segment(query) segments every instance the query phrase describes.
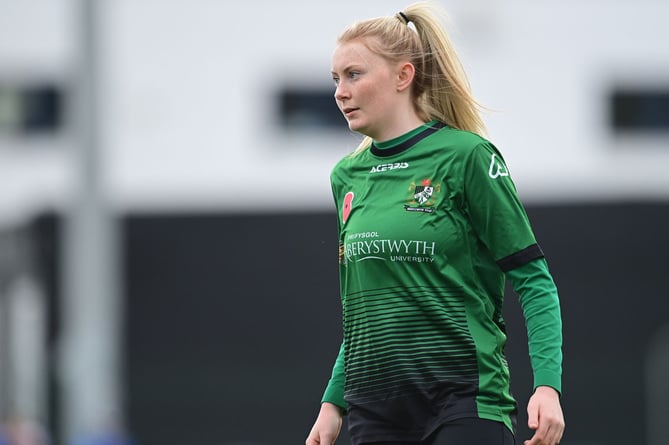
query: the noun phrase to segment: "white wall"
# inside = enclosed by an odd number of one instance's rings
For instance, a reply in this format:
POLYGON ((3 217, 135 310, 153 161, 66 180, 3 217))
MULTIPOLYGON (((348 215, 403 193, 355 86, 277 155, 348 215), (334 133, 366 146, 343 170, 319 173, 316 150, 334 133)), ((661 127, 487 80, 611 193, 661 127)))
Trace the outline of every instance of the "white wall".
MULTIPOLYGON (((47 2, 36 0, 0 0, 0 90, 4 85, 19 86, 44 81, 68 84, 72 69, 74 32, 74 14, 72 1, 58 0, 47 2)), ((12 134, 0 133, 0 226, 17 224, 42 208, 57 205, 63 200, 65 185, 71 175, 68 156, 70 142, 64 134, 56 138, 33 137, 27 140, 12 134)))
MULTIPOLYGON (((406 1, 391 0, 322 2, 299 0, 278 2, 267 0, 231 3, 218 0, 118 0, 102 2, 100 102, 104 179, 110 197, 120 209, 212 209, 216 210, 330 208, 328 175, 333 162, 357 144, 357 136, 344 132, 285 134, 274 121, 272 96, 283 84, 330 86, 330 57, 336 34, 353 20, 400 11, 406 1)), ((616 138, 606 124, 606 95, 616 85, 668 84, 669 68, 669 2, 657 0, 590 1, 461 0, 445 3, 450 9, 455 40, 479 100, 496 111, 487 116, 491 137, 503 152, 525 201, 552 201, 669 198, 669 138, 616 138)), ((41 76, 69 82, 76 67, 76 13, 73 0, 0 0, 0 83, 41 76)), ((19 220, 46 206, 58 206, 67 199, 73 173, 69 156, 70 133, 53 140, 24 140, 0 135, 0 224, 19 220)))

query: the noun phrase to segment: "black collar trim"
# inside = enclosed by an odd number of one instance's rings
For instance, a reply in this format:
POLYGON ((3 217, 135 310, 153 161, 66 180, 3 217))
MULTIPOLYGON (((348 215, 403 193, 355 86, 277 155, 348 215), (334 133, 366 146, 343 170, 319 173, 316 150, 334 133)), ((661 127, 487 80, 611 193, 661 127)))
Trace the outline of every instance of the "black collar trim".
POLYGON ((402 153, 425 138, 431 135, 446 126, 443 122, 437 122, 431 126, 426 128, 418 134, 395 146, 385 149, 378 148, 375 143, 372 143, 370 150, 373 155, 381 157, 390 157, 402 153))

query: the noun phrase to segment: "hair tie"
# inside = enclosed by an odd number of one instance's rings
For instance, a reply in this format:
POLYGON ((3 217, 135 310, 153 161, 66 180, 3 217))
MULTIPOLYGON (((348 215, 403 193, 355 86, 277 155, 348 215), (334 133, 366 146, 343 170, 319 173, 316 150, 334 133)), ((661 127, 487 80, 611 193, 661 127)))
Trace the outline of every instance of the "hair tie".
POLYGON ((401 11, 398 13, 399 15, 406 25, 408 25, 410 21, 408 17, 401 11))

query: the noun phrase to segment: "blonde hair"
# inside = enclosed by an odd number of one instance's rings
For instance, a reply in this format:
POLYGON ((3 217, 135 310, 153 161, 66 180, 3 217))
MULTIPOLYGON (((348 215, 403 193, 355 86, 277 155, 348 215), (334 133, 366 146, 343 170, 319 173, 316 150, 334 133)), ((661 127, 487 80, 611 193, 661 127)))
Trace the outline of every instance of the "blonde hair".
MULTIPOLYGON (((414 106, 420 118, 425 121, 438 120, 452 127, 483 135, 485 131, 485 126, 480 114, 481 106, 474 98, 465 72, 454 47, 440 20, 443 12, 428 2, 418 2, 410 5, 396 15, 374 18, 352 24, 337 39, 338 44, 362 39, 370 50, 392 62, 408 61, 415 66, 415 75, 412 88, 414 106)), ((353 154, 359 153, 370 146, 372 139, 366 136, 353 154)))

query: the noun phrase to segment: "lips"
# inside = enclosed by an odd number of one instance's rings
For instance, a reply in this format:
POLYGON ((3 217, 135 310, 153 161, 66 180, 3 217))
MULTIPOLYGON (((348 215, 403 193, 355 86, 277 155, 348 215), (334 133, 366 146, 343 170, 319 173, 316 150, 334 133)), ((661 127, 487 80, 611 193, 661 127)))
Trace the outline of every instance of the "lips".
POLYGON ((351 107, 346 107, 342 109, 343 113, 347 116, 356 111, 360 109, 359 108, 351 107))

